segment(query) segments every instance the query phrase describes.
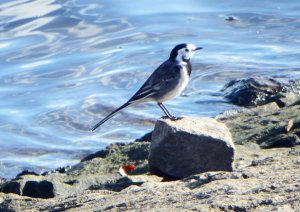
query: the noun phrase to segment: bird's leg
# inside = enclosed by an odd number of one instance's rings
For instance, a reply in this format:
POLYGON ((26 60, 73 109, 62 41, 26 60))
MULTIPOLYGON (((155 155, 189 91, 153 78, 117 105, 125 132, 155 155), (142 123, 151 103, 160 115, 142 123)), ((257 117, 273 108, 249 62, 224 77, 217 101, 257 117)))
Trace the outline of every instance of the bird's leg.
POLYGON ((162 103, 158 102, 158 105, 163 111, 167 116, 169 119, 174 120, 172 121, 178 120, 178 117, 173 116, 166 108, 162 103))

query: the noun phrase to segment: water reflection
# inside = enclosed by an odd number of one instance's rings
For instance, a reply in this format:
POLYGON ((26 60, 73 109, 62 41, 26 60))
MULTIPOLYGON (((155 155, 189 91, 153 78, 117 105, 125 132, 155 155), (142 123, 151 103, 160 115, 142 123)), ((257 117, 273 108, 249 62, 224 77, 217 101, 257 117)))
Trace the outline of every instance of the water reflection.
POLYGON ((128 2, 128 0, 99 2, 95 0, 81 1, 77 0, 67 1, 47 0, 43 1, 23 0, 10 1, 4 0, 0 3, 0 100, 0 176, 11 177, 25 167, 39 172, 76 162, 86 154, 96 151, 111 142, 130 141, 141 136, 151 130, 156 119, 163 115, 161 110, 153 103, 143 104, 126 109, 96 132, 92 134, 89 129, 96 122, 112 110, 125 102, 142 84, 157 66, 167 58, 172 47, 179 43, 188 42, 203 46, 204 50, 193 58, 193 69, 192 80, 182 96, 166 103, 173 114, 184 115, 211 116, 234 106, 227 103, 219 94, 220 89, 229 79, 260 75, 288 78, 299 77, 299 52, 300 4, 294 0, 288 4, 275 1, 268 1, 263 8, 260 1, 250 1, 246 8, 244 2, 236 1, 214 3, 206 0, 172 1, 159 1, 155 0, 148 5, 146 1, 128 2), (233 17, 233 21, 227 21, 228 17, 233 17))

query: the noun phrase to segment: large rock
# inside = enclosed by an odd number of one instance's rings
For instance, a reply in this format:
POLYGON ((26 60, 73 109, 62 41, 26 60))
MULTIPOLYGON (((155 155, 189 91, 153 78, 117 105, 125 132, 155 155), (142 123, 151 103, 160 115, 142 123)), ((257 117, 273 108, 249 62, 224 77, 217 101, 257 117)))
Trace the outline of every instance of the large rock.
POLYGON ((279 107, 283 107, 292 105, 300 101, 300 79, 290 80, 287 82, 280 81, 274 78, 260 77, 252 77, 248 78, 233 80, 226 84, 222 90, 224 96, 230 101, 235 104, 242 106, 255 106, 264 105, 271 102, 275 102, 279 107))
POLYGON ((160 119, 156 124, 152 135, 152 139, 150 147, 149 160, 149 166, 151 172, 164 177, 177 179, 208 171, 233 171, 234 149, 234 145, 232 141, 230 132, 225 125, 212 118, 186 117, 176 121, 172 121, 168 119, 160 119))
POLYGON ((283 89, 285 85, 277 80, 275 79, 263 77, 252 77, 254 78, 249 78, 233 80, 226 84, 222 90, 224 92, 224 96, 233 103, 242 106, 253 106, 262 105, 273 101, 281 97, 277 95, 283 89))

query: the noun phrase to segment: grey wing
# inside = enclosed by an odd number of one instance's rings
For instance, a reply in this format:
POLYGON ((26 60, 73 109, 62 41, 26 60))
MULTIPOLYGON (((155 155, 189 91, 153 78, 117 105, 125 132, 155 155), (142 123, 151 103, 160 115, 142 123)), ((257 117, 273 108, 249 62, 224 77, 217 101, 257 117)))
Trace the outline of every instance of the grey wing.
POLYGON ((176 81, 179 76, 178 74, 180 71, 180 67, 175 63, 171 61, 166 61, 157 68, 142 86, 131 98, 128 102, 133 103, 136 101, 149 98, 156 96, 159 91, 168 87, 168 85, 172 84, 172 82, 176 81))

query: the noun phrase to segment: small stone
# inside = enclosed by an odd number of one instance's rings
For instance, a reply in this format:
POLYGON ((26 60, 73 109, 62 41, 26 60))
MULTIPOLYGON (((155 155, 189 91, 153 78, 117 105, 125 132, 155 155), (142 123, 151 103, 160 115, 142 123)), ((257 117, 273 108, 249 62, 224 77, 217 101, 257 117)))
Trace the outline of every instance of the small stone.
POLYGON ((231 138, 231 135, 226 125, 219 122, 212 118, 186 117, 176 121, 172 121, 168 119, 160 119, 156 124, 153 132, 149 156, 149 163, 150 171, 153 173, 166 178, 177 179, 204 172, 211 171, 232 171, 235 148, 231 138))
POLYGON ((70 180, 63 182, 69 185, 79 184, 78 183, 80 182, 78 180, 74 179, 75 180, 70 180))
POLYGON ((286 131, 288 132, 293 128, 294 122, 292 118, 291 120, 289 120, 286 127, 286 131))
POLYGON ((233 21, 237 20, 237 18, 233 16, 229 16, 224 20, 229 21, 233 21))

